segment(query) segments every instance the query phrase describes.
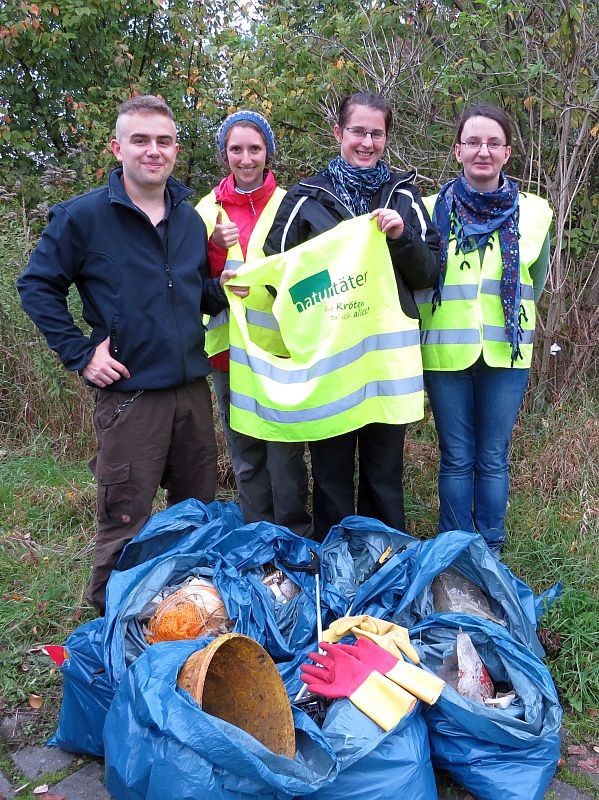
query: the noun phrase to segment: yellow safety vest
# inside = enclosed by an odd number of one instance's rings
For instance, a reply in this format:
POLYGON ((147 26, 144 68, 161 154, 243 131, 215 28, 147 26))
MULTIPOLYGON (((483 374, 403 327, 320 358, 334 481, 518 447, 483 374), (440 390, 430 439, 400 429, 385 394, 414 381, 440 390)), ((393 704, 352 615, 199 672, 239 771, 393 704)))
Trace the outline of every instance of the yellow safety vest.
POLYGON ((278 293, 272 309, 290 357, 283 359, 264 349, 249 336, 247 303, 230 293, 230 345, 231 427, 253 437, 278 441, 310 441, 324 439, 354 430, 373 422, 396 424, 419 420, 423 415, 423 381, 417 320, 407 317, 402 310, 385 235, 378 230, 376 222, 365 215, 339 223, 336 227, 286 252, 244 265, 230 285, 250 286, 250 298, 255 286, 270 284, 278 293))
MULTIPOLYGON (((494 232, 485 250, 481 265, 478 251, 456 255, 452 241, 449 246, 447 266, 440 304, 432 311, 432 289, 414 292, 421 318, 421 338, 423 366, 425 370, 451 371, 465 369, 475 363, 482 351, 485 363, 492 367, 511 367, 511 346, 505 333, 505 324, 500 295, 500 284, 503 268, 498 233, 494 232)), ((522 357, 513 363, 514 368, 527 368, 531 364, 536 318, 532 279, 529 270, 540 254, 552 219, 552 212, 547 201, 533 194, 520 193, 519 206, 521 305, 526 315, 521 317, 522 337, 520 348, 522 357)), ((437 194, 422 200, 432 216, 437 194)))
MULTIPOLYGON (((251 336, 262 343, 268 349, 281 355, 286 355, 272 311, 273 297, 264 286, 255 287, 248 305, 248 314, 251 336)), ((246 255, 246 261, 264 258, 263 245, 272 225, 280 204, 286 193, 283 189, 277 187, 259 217, 249 239, 246 255)), ((203 315, 203 323, 206 330, 205 349, 208 356, 213 356, 229 349, 229 310, 225 309, 216 316, 203 315)), ((208 237, 213 233, 219 212, 224 223, 230 221, 224 209, 216 201, 215 191, 211 191, 195 207, 206 225, 208 237)), ((245 262, 241 247, 238 242, 228 250, 224 268, 236 270, 245 262)))

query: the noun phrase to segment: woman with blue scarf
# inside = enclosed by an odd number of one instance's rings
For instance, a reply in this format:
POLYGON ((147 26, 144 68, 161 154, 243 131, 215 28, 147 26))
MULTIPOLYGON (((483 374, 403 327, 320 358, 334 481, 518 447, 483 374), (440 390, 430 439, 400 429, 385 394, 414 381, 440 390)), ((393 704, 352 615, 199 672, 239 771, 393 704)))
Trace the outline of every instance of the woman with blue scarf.
POLYGON ((441 236, 441 274, 434 290, 415 293, 422 321, 421 334, 425 385, 433 411, 441 455, 439 475, 440 531, 462 530, 479 532, 497 555, 506 539, 504 524, 508 499, 508 452, 513 428, 528 382, 535 328, 535 305, 546 282, 549 253, 549 229, 552 213, 545 199, 521 191, 502 171, 511 154, 511 126, 508 116, 494 106, 480 105, 467 109, 458 125, 454 152, 463 174, 444 185, 438 195, 424 199, 441 236))
MULTIPOLYGON (((439 239, 414 185, 415 172, 393 173, 382 159, 392 123, 391 109, 381 97, 363 91, 344 98, 340 105, 337 124, 332 129, 341 151, 321 173, 302 180, 289 190, 280 207, 264 247, 267 254, 283 252, 333 228, 341 222, 366 213, 377 220, 378 228, 385 232, 402 310, 406 316, 417 319, 419 315, 412 292, 434 286, 438 273, 439 239)), ((405 425, 373 423, 342 435, 309 443, 313 478, 313 509, 315 538, 322 541, 332 526, 353 513, 376 518, 396 529, 405 529, 402 481, 405 425), (356 452, 360 453, 357 507, 355 500, 354 480, 356 452)), ((364 374, 364 388, 372 376, 364 374)))

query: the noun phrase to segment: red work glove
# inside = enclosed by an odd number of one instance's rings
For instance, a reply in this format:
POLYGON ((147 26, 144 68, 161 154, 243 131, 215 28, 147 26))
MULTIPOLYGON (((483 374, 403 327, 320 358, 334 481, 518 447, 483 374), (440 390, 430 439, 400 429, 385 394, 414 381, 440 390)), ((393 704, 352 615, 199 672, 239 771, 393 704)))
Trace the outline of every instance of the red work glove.
POLYGON ((309 657, 319 666, 304 664, 301 669, 301 678, 311 692, 330 699, 347 698, 356 706, 385 730, 395 727, 405 714, 411 710, 416 702, 413 696, 349 653, 340 645, 322 642, 320 646, 326 653, 310 653, 309 657))
POLYGON ((393 656, 388 651, 366 638, 359 638, 355 645, 336 645, 337 648, 342 648, 345 653, 357 659, 368 668, 378 671, 416 697, 430 704, 436 702, 445 684, 443 680, 433 674, 393 656))

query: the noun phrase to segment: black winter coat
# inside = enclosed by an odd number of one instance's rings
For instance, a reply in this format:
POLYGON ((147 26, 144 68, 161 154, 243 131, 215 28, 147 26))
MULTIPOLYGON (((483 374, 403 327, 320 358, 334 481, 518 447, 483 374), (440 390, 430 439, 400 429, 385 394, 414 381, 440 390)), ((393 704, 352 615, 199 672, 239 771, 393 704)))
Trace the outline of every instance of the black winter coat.
MULTIPOLYGON (((419 315, 412 291, 434 286, 439 272, 439 237, 421 200, 418 190, 412 183, 416 173, 392 173, 390 180, 384 184, 372 200, 371 210, 388 206, 397 211, 403 218, 405 227, 402 236, 396 240, 387 239, 398 288, 399 297, 403 311, 407 316, 418 319, 419 315)), ((278 210, 275 220, 265 242, 264 252, 269 255, 286 251, 332 228, 340 222, 356 215, 335 194, 332 183, 321 173, 301 181, 289 190, 278 210)))

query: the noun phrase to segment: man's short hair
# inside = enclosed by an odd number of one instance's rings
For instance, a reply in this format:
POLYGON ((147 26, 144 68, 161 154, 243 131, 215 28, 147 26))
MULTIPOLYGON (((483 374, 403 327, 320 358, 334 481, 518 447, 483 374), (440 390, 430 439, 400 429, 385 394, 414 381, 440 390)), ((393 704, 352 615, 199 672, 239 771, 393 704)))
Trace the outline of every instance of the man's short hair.
POLYGON ((119 108, 116 123, 117 139, 119 134, 119 119, 123 116, 130 113, 157 113, 162 114, 170 119, 174 122, 174 115, 171 108, 162 98, 152 95, 137 95, 125 101, 119 108))

